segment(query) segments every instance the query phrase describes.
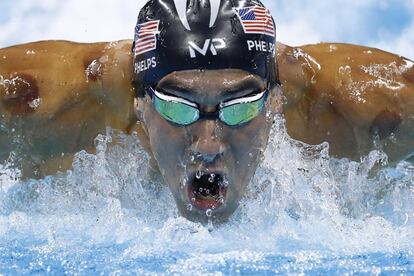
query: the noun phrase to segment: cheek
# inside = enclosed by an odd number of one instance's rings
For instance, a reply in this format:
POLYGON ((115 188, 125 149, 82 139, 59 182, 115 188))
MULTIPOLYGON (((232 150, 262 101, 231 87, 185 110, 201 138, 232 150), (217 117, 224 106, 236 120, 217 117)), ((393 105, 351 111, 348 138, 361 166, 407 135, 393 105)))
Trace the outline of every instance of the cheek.
POLYGON ((171 169, 175 169, 179 163, 180 157, 185 151, 186 143, 186 135, 185 128, 173 126, 159 115, 151 105, 144 113, 144 121, 147 128, 152 152, 153 152, 154 156, 157 161, 159 166, 162 171, 167 171, 169 175, 172 173, 171 169))
POLYGON ((269 135, 270 124, 266 119, 265 111, 263 114, 255 119, 247 125, 243 127, 237 129, 233 129, 228 139, 229 139, 232 150, 236 160, 237 160, 239 166, 244 167, 251 164, 253 168, 257 165, 262 151, 264 151, 266 146, 269 135))

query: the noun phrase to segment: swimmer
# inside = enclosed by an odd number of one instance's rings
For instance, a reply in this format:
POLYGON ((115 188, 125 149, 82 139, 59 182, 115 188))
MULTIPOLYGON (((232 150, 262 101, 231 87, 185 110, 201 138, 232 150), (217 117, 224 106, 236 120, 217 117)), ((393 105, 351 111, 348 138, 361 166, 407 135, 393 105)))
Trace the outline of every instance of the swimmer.
POLYGON ((226 221, 237 208, 247 186, 255 172, 267 143, 274 115, 283 113, 288 132, 293 138, 311 144, 330 142, 330 154, 335 157, 357 159, 378 147, 382 148, 392 161, 407 159, 414 150, 414 63, 407 59, 376 49, 344 44, 324 43, 299 47, 292 47, 276 42, 276 26, 268 10, 257 0, 196 0, 187 2, 183 0, 151 0, 141 10, 135 30, 135 39, 106 43, 81 44, 63 41, 47 41, 14 46, 0 50, 0 158, 4 161, 16 147, 27 154, 22 156, 22 171, 25 177, 41 177, 70 168, 74 153, 84 149, 93 152, 93 139, 108 126, 129 133, 137 132, 140 145, 151 155, 151 166, 160 173, 170 188, 180 213, 190 220, 203 221, 209 208, 214 221, 226 221))

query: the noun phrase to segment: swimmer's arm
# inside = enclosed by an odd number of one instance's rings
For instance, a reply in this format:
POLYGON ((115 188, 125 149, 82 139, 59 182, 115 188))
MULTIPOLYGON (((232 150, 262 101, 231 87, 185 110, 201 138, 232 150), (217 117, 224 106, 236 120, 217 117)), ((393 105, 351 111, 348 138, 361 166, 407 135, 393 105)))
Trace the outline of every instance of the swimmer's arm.
POLYGON ((391 161, 397 161, 405 158, 414 152, 414 63, 408 59, 376 49, 344 44, 323 44, 294 47, 279 45, 279 63, 283 88, 287 101, 285 108, 285 114, 289 134, 294 138, 312 144, 317 144, 325 141, 329 142, 332 155, 339 157, 348 157, 356 159, 374 149, 378 144, 389 156, 391 161))
POLYGON ((0 50, 0 162, 8 157, 10 151, 15 151, 21 156, 28 156, 22 167, 27 167, 25 175, 29 176, 36 171, 39 176, 52 173, 58 169, 64 170, 70 166, 73 153, 83 149, 92 150, 94 138, 100 133, 104 133, 107 126, 126 131, 135 121, 133 106, 133 90, 131 84, 131 41, 124 41, 108 43, 81 44, 62 41, 46 41, 15 46, 0 50))

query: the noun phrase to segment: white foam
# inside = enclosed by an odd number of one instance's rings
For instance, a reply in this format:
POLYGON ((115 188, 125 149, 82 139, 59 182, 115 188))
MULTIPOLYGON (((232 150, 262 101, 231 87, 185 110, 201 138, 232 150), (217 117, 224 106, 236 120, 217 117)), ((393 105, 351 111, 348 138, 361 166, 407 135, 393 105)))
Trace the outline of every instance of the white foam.
POLYGON ((411 249, 414 242, 414 203, 413 199, 414 169, 412 164, 402 162, 396 169, 383 165, 387 157, 379 151, 374 151, 360 162, 333 159, 328 156, 329 145, 309 146, 291 139, 287 136, 282 119, 278 117, 262 164, 258 170, 239 208, 228 223, 218 227, 211 233, 203 226, 180 217, 168 188, 149 171, 148 157, 136 143, 136 137, 113 133, 96 138, 97 155, 81 152, 76 155, 73 171, 37 180, 18 182, 1 178, 3 188, 0 192, 0 244, 7 246, 10 240, 30 240, 47 241, 41 248, 33 246, 33 250, 73 253, 96 246, 108 244, 122 244, 126 246, 118 260, 135 258, 141 256, 161 256, 170 252, 178 252, 186 257, 175 265, 168 266, 171 273, 178 271, 179 267, 195 268, 203 270, 215 264, 231 259, 242 262, 246 259, 261 261, 267 254, 278 252, 287 256, 294 255, 297 259, 326 254, 360 254, 370 252, 397 252, 411 249), (375 168, 381 167, 378 173, 371 172, 375 168))

